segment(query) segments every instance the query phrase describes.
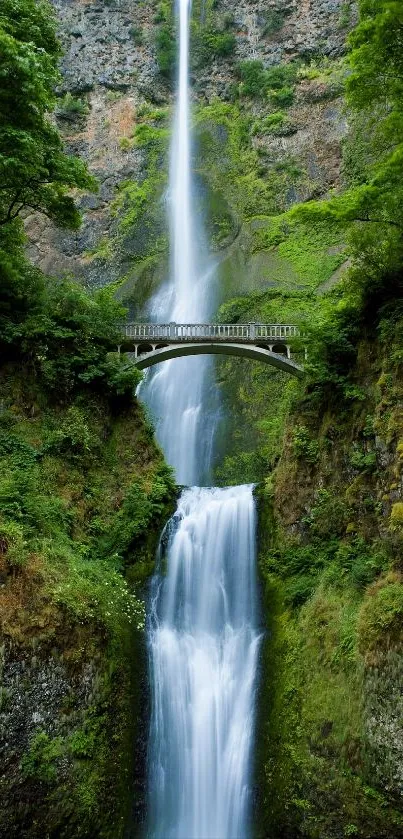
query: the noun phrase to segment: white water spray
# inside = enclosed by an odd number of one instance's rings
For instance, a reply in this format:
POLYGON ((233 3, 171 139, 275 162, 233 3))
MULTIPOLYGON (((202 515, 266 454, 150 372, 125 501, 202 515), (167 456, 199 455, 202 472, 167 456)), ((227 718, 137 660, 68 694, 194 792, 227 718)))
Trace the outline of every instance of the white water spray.
POLYGON ((246 839, 248 832, 250 793, 249 785, 252 736, 254 687, 259 638, 256 615, 255 512, 252 487, 243 486, 223 489, 192 488, 182 494, 174 521, 178 524, 168 544, 169 570, 167 577, 156 578, 149 632, 152 665, 153 705, 150 751, 150 835, 159 839, 246 839))
MULTIPOLYGON (((168 525, 167 572, 164 576, 162 565, 153 581, 152 605, 148 623, 152 701, 149 749, 149 812, 147 836, 156 839, 248 839, 250 811, 251 755, 253 735, 255 676, 259 642, 256 609, 255 510, 252 487, 245 486, 222 489, 199 488, 194 485, 208 476, 214 427, 201 412, 212 369, 208 358, 180 358, 160 365, 141 391, 156 421, 158 436, 168 461, 175 467, 178 482, 191 485, 181 496, 175 516, 168 525)), ((151 315, 156 321, 201 322, 211 315, 213 270, 202 264, 198 245, 200 226, 194 220, 192 193, 188 74, 190 0, 180 0, 178 101, 171 153, 170 187, 172 259, 171 280, 152 300, 151 315)))

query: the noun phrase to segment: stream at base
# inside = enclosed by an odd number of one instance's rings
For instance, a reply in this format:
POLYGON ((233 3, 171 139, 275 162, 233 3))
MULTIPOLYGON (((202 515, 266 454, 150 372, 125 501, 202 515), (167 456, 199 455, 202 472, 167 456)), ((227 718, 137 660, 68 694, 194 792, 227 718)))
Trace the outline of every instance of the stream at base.
POLYGON ((255 505, 251 485, 221 489, 189 488, 183 492, 170 526, 167 548, 168 573, 154 577, 151 613, 149 617, 149 641, 153 698, 149 758, 149 836, 158 839, 244 839, 249 835, 251 755, 256 664, 260 639, 257 617, 255 535, 255 505))

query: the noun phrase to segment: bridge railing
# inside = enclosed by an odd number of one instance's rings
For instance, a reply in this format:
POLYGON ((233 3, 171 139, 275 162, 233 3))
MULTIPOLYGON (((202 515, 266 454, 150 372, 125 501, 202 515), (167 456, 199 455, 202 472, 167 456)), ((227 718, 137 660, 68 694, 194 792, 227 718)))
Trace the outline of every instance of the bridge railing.
POLYGON ((237 341, 282 340, 298 337, 300 333, 296 326, 288 324, 262 324, 258 323, 238 324, 177 324, 173 322, 164 324, 150 324, 128 323, 125 328, 125 337, 141 341, 147 340, 176 342, 189 341, 200 339, 219 341, 226 341, 233 340, 237 341))

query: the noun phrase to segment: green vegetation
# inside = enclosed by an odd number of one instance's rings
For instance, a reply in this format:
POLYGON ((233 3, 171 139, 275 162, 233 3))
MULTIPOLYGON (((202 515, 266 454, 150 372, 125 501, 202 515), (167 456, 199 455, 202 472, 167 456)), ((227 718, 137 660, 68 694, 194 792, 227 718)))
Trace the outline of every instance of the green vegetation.
MULTIPOLYGON (((152 569, 158 534, 176 495, 171 473, 153 439, 153 429, 133 396, 141 375, 117 349, 126 312, 109 288, 92 294, 72 280, 49 278, 27 261, 20 213, 29 209, 43 212, 59 225, 76 228, 81 220, 69 188, 93 188, 94 183, 82 162, 66 155, 50 114, 56 105, 58 117, 84 116, 85 103, 69 95, 58 101, 54 95, 60 53, 51 5, 31 0, 5 0, 0 9, 0 171, 0 327, 1 335, 0 394, 0 598, 2 665, 0 696, 3 720, 14 740, 4 758, 0 834, 10 836, 97 836, 109 839, 124 835, 126 816, 132 804, 133 751, 146 669, 141 638, 145 621, 142 585, 152 569), (15 740, 15 683, 5 685, 12 663, 24 673, 22 694, 36 698, 15 740), (53 674, 49 691, 41 673, 48 667, 53 674), (36 713, 45 690, 46 713, 36 713)), ((109 257, 109 242, 101 245, 102 258, 109 257)))
POLYGON ((172 80, 176 64, 176 44, 173 15, 173 8, 170 3, 163 0, 158 7, 154 22, 158 24, 155 43, 156 47, 156 54, 160 72, 163 77, 170 81, 172 80))
MULTIPOLYGON (((300 302, 304 328, 310 336, 306 386, 286 406, 279 399, 275 408, 283 416, 281 445, 272 449, 272 472, 258 489, 261 514, 260 559, 270 637, 265 644, 258 759, 261 788, 261 822, 256 835, 316 837, 358 836, 371 839, 403 836, 403 824, 399 788, 401 757, 396 746, 401 730, 395 719, 401 704, 394 685, 402 678, 401 660, 403 616, 401 462, 402 419, 401 404, 403 373, 400 347, 403 325, 401 302, 403 227, 400 192, 401 120, 403 111, 402 16, 398 3, 361 0, 359 24, 351 35, 346 100, 352 112, 352 131, 344 146, 344 190, 326 200, 299 205, 256 230, 258 247, 276 248, 304 272, 299 242, 339 229, 340 254, 329 251, 330 258, 342 256, 344 241, 353 263, 342 282, 325 297, 316 298, 316 310, 310 310, 307 294, 300 302)), ((246 418, 256 424, 255 396, 263 413, 263 395, 255 388, 247 392, 250 403, 246 418)), ((226 305, 236 319, 239 313, 252 311, 253 295, 226 305)), ((267 313, 268 294, 256 298, 258 315, 267 313)), ((242 469, 243 452, 232 468, 242 469)), ((291 314, 282 302, 277 311, 291 314)))
POLYGON ((273 35, 280 31, 283 27, 287 16, 289 12, 285 9, 278 10, 276 9, 270 9, 265 14, 265 23, 263 31, 263 37, 273 35))
MULTIPOLYGON (((64 154, 60 136, 48 117, 55 104, 54 88, 59 79, 57 67, 60 53, 53 10, 45 0, 3 0, 0 13, 0 109, 2 116, 0 131, 0 226, 2 227, 18 217, 23 209, 30 208, 42 211, 62 226, 78 227, 80 218, 73 199, 68 193, 68 188, 92 189, 95 185, 82 161, 64 154)), ((6 257, 0 255, 0 267, 6 257)))
POLYGON ((132 26, 129 31, 129 33, 132 39, 135 46, 141 46, 143 43, 143 32, 141 28, 141 27, 136 26, 132 26))
MULTIPOLYGON (((270 68, 255 60, 233 64, 232 103, 213 101, 195 107, 198 191, 213 245, 222 258, 218 318, 224 322, 281 321, 299 324, 306 337, 293 348, 302 362, 305 340, 308 348, 307 379, 302 383, 261 365, 229 358, 216 361, 225 420, 218 434, 220 483, 260 480, 260 567, 268 632, 264 650, 257 755, 259 818, 257 837, 397 839, 402 838, 400 729, 396 719, 402 675, 403 421, 402 415, 403 117, 402 11, 393 0, 360 0, 360 22, 350 37, 347 61, 318 57, 307 66, 295 61, 270 68), (301 126, 301 110, 345 90, 350 129, 343 143, 342 185, 332 192, 311 175, 294 139, 279 141, 301 126), (299 83, 305 91, 302 103, 294 94, 299 83)), ((20 213, 38 209, 62 226, 78 227, 80 217, 69 190, 95 188, 82 162, 65 155, 52 118, 81 121, 89 110, 85 98, 54 95, 60 51, 51 10, 43 0, 4 0, 0 12, 0 275, 0 347, 0 604, 2 643, 25 668, 24 689, 28 694, 36 661, 62 667, 70 691, 58 701, 52 727, 38 719, 14 755, 0 821, 0 831, 9 836, 10 812, 20 836, 33 805, 41 835, 116 839, 124 834, 125 807, 129 805, 135 719, 144 704, 143 584, 151 573, 156 537, 175 496, 172 478, 153 439, 152 427, 132 395, 140 376, 116 349, 125 312, 117 297, 140 309, 162 275, 167 246, 162 196, 166 185, 169 110, 147 103, 137 109, 134 133, 119 140, 122 150, 138 149, 144 160, 144 178, 121 182, 113 208, 116 219, 115 239, 102 239, 88 257, 108 262, 118 250, 125 254, 127 273, 115 291, 89 294, 72 281, 48 279, 26 261, 20 213), (88 685, 85 702, 78 699, 82 685, 88 685)), ((235 48, 234 17, 208 4, 194 6, 192 29, 193 71, 232 57, 235 48)), ((177 61, 172 3, 162 0, 156 10, 156 55, 162 77, 171 81, 177 61)), ((287 8, 266 10, 264 38, 282 31, 287 8)), ((339 29, 350 26, 351 3, 340 5, 339 29)), ((1 714, 10 712, 12 693, 1 685, 1 714)), ((134 25, 131 42, 140 47, 144 33, 134 25)), ((109 91, 110 102, 122 95, 109 91)))
POLYGON ((55 112, 57 117, 62 120, 70 121, 74 121, 78 119, 83 118, 89 113, 89 109, 88 104, 85 99, 73 96, 69 91, 65 96, 58 100, 55 112))
POLYGON ((239 88, 241 95, 255 99, 268 98, 271 104, 275 107, 288 107, 292 104, 294 96, 294 87, 297 76, 297 66, 293 64, 287 64, 279 65, 265 69, 262 62, 258 60, 249 60, 241 62, 238 66, 238 71, 241 81, 240 88, 239 88))
POLYGON ((192 59, 192 65, 194 69, 207 65, 214 59, 221 58, 225 58, 233 55, 236 42, 233 33, 226 31, 221 31, 213 29, 200 29, 198 26, 193 28, 192 47, 191 51, 192 59))
POLYGON ((252 135, 259 135, 272 134, 275 136, 286 136, 294 133, 296 129, 286 114, 282 110, 274 112, 255 123, 252 128, 252 135))

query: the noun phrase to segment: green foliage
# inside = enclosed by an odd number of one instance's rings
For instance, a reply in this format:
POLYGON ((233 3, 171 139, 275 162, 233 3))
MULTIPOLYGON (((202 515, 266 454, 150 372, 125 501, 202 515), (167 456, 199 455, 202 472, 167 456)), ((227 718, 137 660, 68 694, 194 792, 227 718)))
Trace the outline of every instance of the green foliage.
POLYGON ((23 774, 26 778, 30 778, 41 781, 47 784, 55 783, 57 776, 57 763, 63 755, 63 740, 59 737, 52 739, 43 731, 36 734, 31 741, 29 749, 23 757, 21 766, 23 774))
POLYGON ((278 32, 283 28, 285 20, 287 14, 286 10, 281 10, 271 9, 266 12, 264 16, 265 22, 262 34, 264 37, 272 35, 278 32))
POLYGON ((84 118, 89 112, 88 104, 85 99, 74 96, 69 92, 64 95, 64 97, 58 100, 55 112, 56 116, 60 119, 68 121, 74 121, 78 118, 84 118))
POLYGON ((196 28, 194 32, 192 40, 192 58, 194 68, 203 67, 210 63, 214 58, 225 58, 233 55, 236 43, 235 36, 231 32, 212 29, 202 29, 196 28))
POLYGON ((403 68, 401 56, 402 18, 398 4, 384 0, 379 3, 362 0, 360 7, 361 16, 359 24, 350 36, 349 75, 346 80, 347 102, 353 112, 354 138, 346 144, 346 174, 349 180, 343 193, 326 201, 309 203, 291 211, 290 217, 301 219, 308 223, 319 220, 350 227, 350 245, 354 262, 346 292, 350 305, 367 325, 376 319, 377 313, 384 302, 399 293, 399 279, 403 257, 402 181, 403 147, 401 140, 403 113, 403 68))
POLYGON ((170 26, 166 25, 160 27, 157 33, 156 40, 157 59, 161 75, 171 80, 174 71, 176 60, 176 43, 170 26))
POLYGON ((346 29, 350 24, 351 20, 352 8, 351 3, 347 0, 347 2, 343 2, 341 6, 340 16, 339 21, 339 25, 340 29, 346 29))
POLYGON ((269 97, 274 107, 288 107, 292 104, 293 98, 293 90, 297 75, 297 67, 293 64, 289 64, 279 65, 266 69, 261 61, 257 60, 241 61, 237 68, 238 73, 241 79, 240 91, 242 95, 252 98, 264 98, 269 97))
MULTIPOLYGON (((316 491, 314 501, 309 514, 303 521, 310 529, 311 534, 325 540, 335 537, 340 537, 344 535, 348 517, 348 509, 345 501, 342 496, 336 494, 326 489, 322 488, 316 491)), ((311 450, 308 447, 308 456, 311 450)), ((306 445, 310 446, 309 441, 306 445)))
POLYGON ((91 295, 76 283, 65 280, 47 281, 42 278, 41 294, 24 322, 8 329, 10 343, 31 355, 33 365, 40 375, 44 384, 53 395, 63 399, 84 387, 104 392, 112 398, 125 397, 130 401, 139 378, 137 371, 130 372, 124 358, 107 359, 107 353, 120 343, 125 311, 114 298, 111 290, 105 289, 91 295))
POLYGON ((97 435, 91 429, 87 418, 82 410, 75 405, 69 407, 62 422, 58 423, 57 427, 52 430, 48 436, 45 448, 46 452, 60 455, 73 460, 77 459, 81 460, 85 457, 90 457, 95 454, 100 445, 100 441, 97 435))
POLYGON ((73 757, 80 759, 87 759, 93 757, 96 743, 95 731, 87 731, 83 729, 77 729, 69 738, 69 749, 73 757))
POLYGON ((252 98, 259 98, 263 96, 265 92, 266 79, 264 67, 261 61, 253 60, 241 62, 238 68, 238 71, 242 81, 242 87, 241 89, 243 94, 252 98))
POLYGON ((372 451, 363 450, 356 446, 355 446, 352 453, 350 461, 352 466, 359 471, 372 472, 376 469, 377 463, 376 452, 372 451))
POLYGON ((0 553, 1 557, 6 558, 7 562, 10 567, 17 567, 23 565, 28 555, 27 546, 27 542, 24 536, 24 531, 20 524, 14 521, 5 519, 0 519, 0 553))
MULTIPOLYGON (((17 416, 7 430, 2 430, 3 444, 0 448, 1 477, 0 482, 0 557, 9 569, 28 569, 34 555, 41 571, 37 579, 37 591, 44 593, 46 602, 54 604, 68 617, 72 625, 89 623, 102 629, 104 636, 117 641, 128 627, 142 628, 144 623, 144 607, 122 574, 122 564, 142 558, 152 537, 153 524, 161 519, 174 488, 171 472, 161 462, 161 455, 153 446, 150 431, 140 413, 135 417, 126 403, 118 432, 119 441, 111 439, 111 424, 116 421, 104 396, 89 396, 83 385, 75 403, 50 408, 44 392, 38 389, 38 378, 24 370, 24 384, 31 399, 34 381, 36 397, 47 407, 43 415, 36 410, 36 418, 24 417, 19 404, 17 416), (146 478, 141 466, 143 457, 146 464, 146 478), (126 437, 135 432, 135 440, 126 437)), ((3 385, 2 391, 6 399, 12 399, 3 385)))
POLYGON ((289 107, 293 104, 294 96, 294 92, 293 88, 289 87, 283 87, 276 90, 272 90, 270 94, 270 100, 273 107, 285 108, 289 107))
POLYGON ((176 41, 173 20, 172 6, 166 2, 161 2, 158 7, 157 13, 154 20, 159 25, 157 29, 155 41, 156 49, 156 55, 161 75, 168 80, 172 80, 176 64, 176 41))
MULTIPOLYGON (((122 629, 122 624, 131 625, 140 630, 144 628, 145 616, 144 605, 129 588, 127 582, 117 568, 116 556, 103 561, 99 557, 93 560, 61 547, 51 550, 52 572, 47 587, 52 600, 69 614, 70 619, 82 622, 101 622, 112 637, 118 637, 122 629)), ((137 535, 142 531, 138 528, 137 535)))
POLYGON ((130 551, 141 533, 146 531, 151 521, 162 514, 166 504, 167 488, 174 489, 172 470, 164 465, 155 476, 151 490, 147 492, 137 480, 133 482, 116 517, 115 522, 108 534, 100 540, 100 550, 109 553, 114 552, 116 556, 123 557, 130 551))
POLYGON ((4 225, 17 217, 26 206, 45 213, 60 226, 77 228, 80 222, 80 216, 68 191, 70 188, 93 189, 95 184, 82 160, 64 154, 61 138, 47 115, 55 105, 54 88, 59 79, 57 66, 61 51, 56 36, 56 23, 52 8, 46 0, 3 0, 0 12, 0 109, 2 116, 0 131, 0 224, 4 225))
POLYGON ((319 454, 319 445, 317 441, 312 438, 308 430, 305 426, 299 425, 294 428, 292 432, 292 442, 294 454, 298 459, 302 459, 309 463, 315 464, 317 462, 319 454))
POLYGON ((275 136, 286 136, 295 132, 295 128, 287 116, 283 111, 275 111, 254 124, 252 128, 252 134, 257 135, 273 134, 275 136))
POLYGON ((403 502, 396 502, 393 506, 391 511, 390 520, 392 528, 398 530, 402 529, 403 525, 403 502))

